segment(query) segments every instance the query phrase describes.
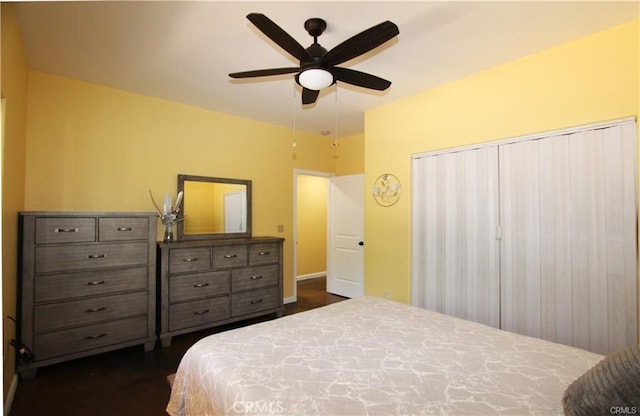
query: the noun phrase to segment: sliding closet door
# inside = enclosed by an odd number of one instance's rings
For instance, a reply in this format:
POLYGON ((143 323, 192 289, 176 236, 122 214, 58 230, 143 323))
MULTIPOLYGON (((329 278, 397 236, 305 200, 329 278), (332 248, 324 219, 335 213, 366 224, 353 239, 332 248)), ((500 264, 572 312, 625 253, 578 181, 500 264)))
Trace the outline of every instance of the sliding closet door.
POLYGON ((430 156, 414 159, 413 170, 413 231, 412 304, 428 309, 494 326, 499 328, 499 304, 498 243, 496 236, 498 217, 498 194, 497 147, 491 147, 430 156))
POLYGON ((637 302, 636 145, 635 123, 628 124, 500 146, 500 165, 501 223, 503 236, 501 256, 501 317, 503 329, 575 346, 601 353, 606 353, 637 342, 637 302))

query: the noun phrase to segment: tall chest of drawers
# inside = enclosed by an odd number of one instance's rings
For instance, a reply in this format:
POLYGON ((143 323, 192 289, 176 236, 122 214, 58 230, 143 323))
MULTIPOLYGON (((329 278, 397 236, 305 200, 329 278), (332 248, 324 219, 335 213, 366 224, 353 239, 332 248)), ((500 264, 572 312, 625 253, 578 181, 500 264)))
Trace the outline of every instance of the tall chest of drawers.
POLYGON ((248 239, 237 239, 177 242, 159 244, 160 271, 159 282, 159 336, 163 346, 170 345, 172 336, 217 326, 236 321, 274 313, 280 316, 283 312, 283 284, 282 251, 283 239, 274 237, 255 237, 248 239))
POLYGON ((155 342, 156 304, 155 278, 156 274, 156 215, 152 213, 83 213, 61 212, 21 212, 19 216, 19 233, 18 339, 32 350, 35 359, 30 362, 18 359, 17 370, 24 378, 33 377, 38 367, 143 343, 146 352, 152 350, 155 342))

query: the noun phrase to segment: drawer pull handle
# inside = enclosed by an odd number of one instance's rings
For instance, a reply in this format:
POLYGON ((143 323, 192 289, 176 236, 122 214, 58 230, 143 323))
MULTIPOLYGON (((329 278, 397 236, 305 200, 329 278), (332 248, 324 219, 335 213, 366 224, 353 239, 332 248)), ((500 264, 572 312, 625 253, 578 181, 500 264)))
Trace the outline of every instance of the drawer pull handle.
POLYGON ((250 301, 250 304, 254 305, 257 304, 261 303, 264 300, 261 298, 259 299, 255 299, 250 301))
POLYGON ((205 283, 200 283, 194 284, 195 289, 196 288, 200 288, 209 286, 209 283, 207 282, 203 282, 205 283))
POLYGON ((270 255, 270 252, 268 251, 264 252, 266 251, 261 251, 260 253, 259 251, 259 256, 263 256, 270 255))
POLYGON ((199 260, 198 258, 185 258, 184 257, 183 262, 195 262, 199 260))
POLYGON ((192 314, 197 315, 202 315, 210 312, 210 310, 209 309, 205 309, 201 311, 196 311, 192 314))
POLYGON ((58 233, 73 232, 79 232, 79 229, 77 228, 56 228, 55 227, 54 232, 58 233))
POLYGON ((91 281, 87 283, 88 286, 92 286, 101 285, 105 284, 107 282, 104 280, 100 280, 102 281, 91 281))
POLYGON ((135 229, 132 227, 119 227, 118 226, 117 231, 132 231, 135 229))
POLYGON ((91 259, 102 259, 107 258, 107 254, 91 254, 93 255, 88 255, 88 258, 91 259))
POLYGON ((107 307, 100 307, 98 308, 93 308, 87 309, 86 308, 85 313, 92 313, 99 312, 107 310, 107 307))
POLYGON ((225 257, 223 258, 227 259, 236 258, 237 256, 237 254, 228 254, 223 256, 225 257))
POLYGON ((250 280, 258 280, 263 278, 263 275, 259 275, 255 276, 256 275, 252 276, 251 275, 250 280))
POLYGON ((105 337, 108 335, 105 333, 100 333, 102 334, 86 336, 83 338, 86 340, 93 340, 105 337))

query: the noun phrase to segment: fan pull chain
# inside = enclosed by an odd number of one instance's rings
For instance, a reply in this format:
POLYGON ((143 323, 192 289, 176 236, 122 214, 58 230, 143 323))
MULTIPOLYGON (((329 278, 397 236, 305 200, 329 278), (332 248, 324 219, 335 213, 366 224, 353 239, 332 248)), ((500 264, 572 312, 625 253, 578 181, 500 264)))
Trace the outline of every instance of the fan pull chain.
POLYGON ((297 145, 296 138, 296 92, 295 83, 292 83, 293 89, 292 105, 293 125, 293 137, 292 141, 293 155, 292 154, 293 161, 297 159, 296 149, 297 145))
POLYGON ((334 140, 333 144, 334 150, 334 159, 338 159, 338 86, 336 82, 335 91, 335 95, 334 118, 334 140))

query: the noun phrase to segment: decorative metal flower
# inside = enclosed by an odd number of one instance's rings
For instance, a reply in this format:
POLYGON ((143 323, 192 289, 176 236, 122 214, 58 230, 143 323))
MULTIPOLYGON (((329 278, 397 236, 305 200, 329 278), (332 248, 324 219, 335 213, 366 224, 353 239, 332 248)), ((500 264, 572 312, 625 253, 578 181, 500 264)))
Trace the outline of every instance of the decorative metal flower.
POLYGON ((376 202, 380 205, 386 207, 394 205, 400 197, 401 193, 401 186, 399 180, 392 174, 387 173, 379 176, 375 182, 373 190, 373 195, 376 202))
POLYGON ((184 218, 178 219, 178 214, 183 197, 183 191, 179 192, 177 196, 174 204, 173 204, 170 196, 165 192, 163 203, 163 210, 161 210, 155 201, 151 190, 149 190, 150 197, 155 208, 162 223, 165 227, 164 241, 169 242, 174 241, 172 226, 178 222, 184 220, 184 218))

